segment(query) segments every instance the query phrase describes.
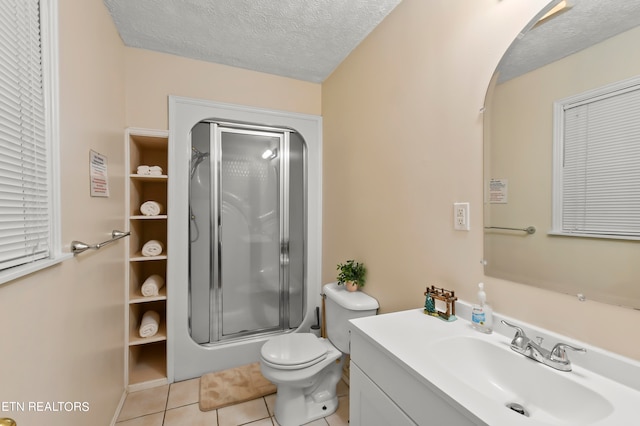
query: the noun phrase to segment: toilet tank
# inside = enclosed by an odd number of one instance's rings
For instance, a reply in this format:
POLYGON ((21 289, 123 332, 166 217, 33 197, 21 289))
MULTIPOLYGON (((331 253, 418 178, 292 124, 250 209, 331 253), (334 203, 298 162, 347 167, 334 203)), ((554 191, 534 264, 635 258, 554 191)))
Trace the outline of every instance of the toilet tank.
POLYGON ((349 325, 348 321, 351 319, 375 315, 379 306, 377 300, 361 291, 350 292, 345 289, 345 287, 336 283, 329 283, 322 288, 325 295, 325 311, 324 316, 327 336, 332 344, 343 353, 349 353, 349 325))

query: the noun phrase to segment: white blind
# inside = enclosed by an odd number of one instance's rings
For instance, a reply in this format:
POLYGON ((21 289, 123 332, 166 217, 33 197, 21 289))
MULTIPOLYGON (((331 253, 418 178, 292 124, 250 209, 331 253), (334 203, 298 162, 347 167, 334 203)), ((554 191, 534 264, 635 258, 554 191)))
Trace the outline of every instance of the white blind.
POLYGON ((640 233, 640 85, 598 97, 589 101, 566 107, 564 118, 564 143, 562 177, 562 231, 568 233, 639 237, 640 233))
POLYGON ((0 0, 0 270, 44 258, 49 256, 49 204, 47 158, 42 63, 39 0, 0 0))

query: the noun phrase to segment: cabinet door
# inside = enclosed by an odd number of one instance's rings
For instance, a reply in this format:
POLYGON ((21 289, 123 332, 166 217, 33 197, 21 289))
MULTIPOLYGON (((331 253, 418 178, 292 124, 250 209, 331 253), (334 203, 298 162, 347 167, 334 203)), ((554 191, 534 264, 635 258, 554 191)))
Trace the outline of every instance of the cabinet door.
POLYGON ((349 422, 351 426, 415 426, 416 424, 361 371, 356 364, 351 363, 350 372, 350 418, 349 422))

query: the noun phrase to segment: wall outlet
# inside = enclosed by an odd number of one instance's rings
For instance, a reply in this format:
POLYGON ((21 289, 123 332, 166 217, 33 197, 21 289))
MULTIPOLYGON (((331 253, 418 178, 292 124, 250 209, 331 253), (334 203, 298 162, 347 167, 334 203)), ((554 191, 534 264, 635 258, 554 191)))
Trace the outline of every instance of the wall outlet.
POLYGON ((469 202, 463 202, 461 203, 454 203, 454 229, 457 230, 470 231, 469 220, 469 202))

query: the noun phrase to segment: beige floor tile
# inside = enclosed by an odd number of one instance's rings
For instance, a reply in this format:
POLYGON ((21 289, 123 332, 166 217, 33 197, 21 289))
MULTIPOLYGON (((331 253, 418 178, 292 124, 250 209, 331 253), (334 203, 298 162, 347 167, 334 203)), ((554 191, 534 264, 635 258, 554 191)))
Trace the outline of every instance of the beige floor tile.
POLYGON ((164 426, 217 426, 218 424, 216 410, 206 411, 207 412, 200 411, 198 403, 167 410, 165 415, 164 426))
POLYGON ((326 426, 329 424, 324 420, 326 419, 322 418, 311 422, 304 424, 304 426, 326 426))
POLYGON ((242 426, 272 426, 276 423, 273 423, 271 418, 267 418, 265 419, 259 420, 255 422, 248 423, 242 426))
POLYGON ((140 417, 135 418, 130 420, 126 420, 122 422, 117 422, 115 426, 163 426, 164 413, 162 412, 160 413, 152 414, 140 417))
POLYGON ((270 416, 274 416, 275 412, 275 404, 276 394, 271 394, 273 395, 268 395, 264 397, 268 410, 270 416))
POLYGON ((155 413, 162 412, 166 409, 167 399, 169 389, 169 385, 165 385, 158 387, 129 393, 126 398, 118 418, 118 421, 127 420, 146 415, 155 413))
POLYGON ((263 397, 253 400, 231 406, 218 409, 218 418, 219 426, 236 426, 270 417, 263 397))
MULTIPOLYGON (((324 417, 311 422, 305 423, 304 426, 327 426, 328 424, 324 417)), ((272 417, 273 425, 278 426, 280 426, 275 417, 272 417)), ((253 423, 250 425, 253 426, 253 423)))
MULTIPOLYGON (((325 419, 326 418, 323 418, 307 423, 304 424, 304 426, 327 426, 328 424, 325 419)), ((280 426, 275 417, 272 417, 273 425, 278 426, 280 426)), ((253 426, 253 424, 250 425, 253 426)))
POLYGON ((175 408, 200 402, 199 401, 200 378, 198 378, 177 382, 170 385, 168 400, 167 405, 167 409, 175 408))
POLYGON ((339 405, 337 411, 331 415, 326 417, 325 419, 330 426, 349 426, 349 396, 339 397, 339 405))

